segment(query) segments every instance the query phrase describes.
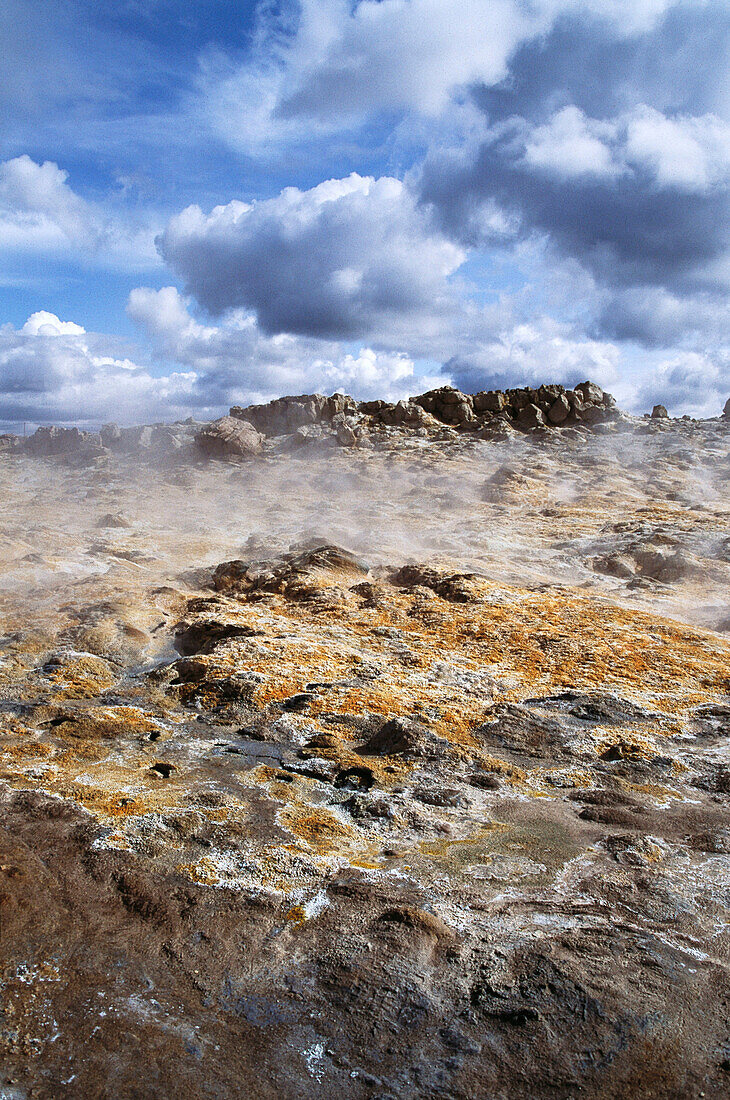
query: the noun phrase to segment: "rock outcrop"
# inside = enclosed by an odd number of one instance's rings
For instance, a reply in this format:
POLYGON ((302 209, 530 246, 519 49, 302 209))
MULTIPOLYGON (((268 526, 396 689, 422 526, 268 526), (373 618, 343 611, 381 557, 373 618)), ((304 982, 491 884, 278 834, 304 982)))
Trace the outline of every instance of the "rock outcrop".
POLYGON ((248 421, 228 416, 215 421, 201 429, 195 436, 195 441, 203 453, 209 457, 226 459, 235 458, 249 458, 261 453, 263 438, 248 421))
MULTIPOLYGON (((19 453, 87 465, 110 456, 126 456, 151 463, 173 461, 179 464, 207 458, 238 460, 257 456, 335 447, 373 449, 418 445, 418 441, 449 444, 471 439, 498 441, 514 436, 573 429, 578 431, 639 429, 646 418, 659 430, 669 413, 659 404, 644 418, 634 418, 618 410, 613 397, 588 380, 571 390, 556 384, 468 394, 447 385, 395 403, 380 399, 360 402, 345 394, 286 396, 261 405, 231 407, 229 415, 207 424, 187 421, 122 428, 110 422, 97 433, 74 428, 42 427, 26 440, 13 436, 0 436, 0 453, 19 453)), ((729 401, 722 416, 730 420, 729 401)))
MULTIPOLYGON (((382 426, 434 434, 446 427, 462 431, 476 431, 493 426, 496 420, 522 431, 574 424, 591 425, 615 416, 615 400, 592 382, 585 382, 570 391, 559 385, 466 394, 450 386, 444 386, 412 398, 393 403, 382 400, 358 402, 343 393, 328 397, 319 394, 280 398, 266 405, 230 408, 231 416, 251 423, 266 436, 288 435, 317 425, 331 428, 331 435, 345 445, 354 445, 382 426)), ((312 437, 322 439, 322 433, 312 437)))

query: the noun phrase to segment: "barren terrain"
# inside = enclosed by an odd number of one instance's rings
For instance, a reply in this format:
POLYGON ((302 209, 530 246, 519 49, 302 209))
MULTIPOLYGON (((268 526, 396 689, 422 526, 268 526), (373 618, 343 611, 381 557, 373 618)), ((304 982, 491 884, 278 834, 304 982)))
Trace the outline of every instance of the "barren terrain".
POLYGON ((730 421, 573 417, 565 427, 507 417, 470 430, 435 413, 383 413, 375 428, 347 409, 333 428, 274 432, 262 413, 251 418, 265 439, 245 458, 199 445, 38 455, 12 445, 0 457, 0 801, 0 1096, 52 1098, 288 1097, 411 1098, 726 1097, 730 1091, 730 421))

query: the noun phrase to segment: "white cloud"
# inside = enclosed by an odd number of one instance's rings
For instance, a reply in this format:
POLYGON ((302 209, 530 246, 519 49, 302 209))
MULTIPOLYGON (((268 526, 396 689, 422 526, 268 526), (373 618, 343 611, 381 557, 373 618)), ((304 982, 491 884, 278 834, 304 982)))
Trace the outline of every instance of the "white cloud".
POLYGON ((490 340, 487 336, 481 341, 475 341, 471 349, 467 343, 463 352, 446 363, 445 369, 461 387, 469 391, 557 382, 570 386, 589 378, 610 391, 620 379, 621 354, 619 348, 611 342, 591 340, 573 332, 569 326, 558 323, 548 316, 541 316, 529 323, 519 322, 495 332, 490 340))
POLYGON ((640 105, 628 112, 609 120, 592 119, 573 104, 555 113, 546 124, 530 127, 515 120, 518 132, 514 147, 523 144, 522 162, 526 167, 542 171, 556 179, 568 180, 582 176, 620 183, 620 177, 640 171, 647 175, 653 186, 678 192, 704 192, 730 183, 730 126, 714 115, 692 116, 670 116, 645 105, 640 105))
POLYGON ((548 32, 557 19, 564 15, 601 22, 608 37, 628 37, 650 31, 676 0, 532 0, 531 4, 513 0, 433 0, 302 0, 284 5, 261 4, 258 30, 250 56, 243 64, 218 52, 203 56, 200 81, 207 115, 213 126, 233 147, 254 155, 265 155, 288 143, 307 144, 334 131, 356 127, 372 116, 402 113, 437 119, 466 87, 480 84, 493 87, 508 76, 510 59, 519 46, 548 32))
POLYGON ((643 376, 637 386, 636 406, 640 409, 647 410, 657 403, 663 403, 673 415, 689 415, 697 417, 719 416, 730 393, 730 349, 720 353, 706 354, 697 352, 679 351, 661 357, 654 368, 650 370, 644 365, 643 376))
POLYGON ((434 117, 444 110, 453 89, 474 81, 494 83, 506 76, 508 57, 521 40, 545 28, 545 19, 512 0, 461 0, 457 10, 451 0, 362 0, 354 8, 348 0, 301 0, 295 21, 286 7, 285 16, 264 5, 257 47, 251 59, 241 66, 228 62, 219 55, 209 57, 203 71, 203 86, 213 125, 236 147, 260 153, 280 141, 308 139, 318 130, 323 133, 355 124, 372 113, 411 111, 434 117))
POLYGON ((568 106, 555 114, 547 124, 533 128, 525 145, 524 161, 532 167, 548 171, 551 175, 566 179, 578 176, 612 177, 620 174, 624 169, 614 158, 610 143, 614 137, 616 128, 614 124, 588 119, 583 112, 574 106, 568 106))
POLYGON ((197 206, 189 207, 171 221, 157 242, 162 255, 202 305, 216 315, 241 306, 254 311, 263 330, 329 338, 365 338, 371 333, 383 334, 393 321, 406 316, 415 320, 421 312, 437 318, 449 304, 446 280, 461 264, 466 254, 434 228, 426 211, 418 207, 415 197, 401 181, 390 177, 375 179, 352 174, 349 178, 326 181, 306 192, 290 186, 275 198, 251 204, 234 201, 205 215, 197 206))
POLYGON ((18 330, 7 324, 0 329, 0 420, 6 424, 27 421, 37 423, 71 423, 92 427, 111 420, 127 424, 188 416, 199 401, 195 389, 197 378, 194 372, 173 371, 159 378, 120 353, 119 341, 97 334, 89 334, 73 322, 61 321, 51 313, 39 310, 18 330))
POLYGON ((25 154, 16 158, 0 163, 0 241, 5 248, 37 248, 45 251, 74 246, 96 247, 102 228, 90 207, 67 185, 68 173, 49 160, 39 165, 25 154))
POLYGON ((80 259, 85 263, 143 269, 160 263, 154 248, 154 228, 127 216, 114 214, 80 197, 69 185, 67 172, 51 160, 40 164, 25 154, 0 163, 0 245, 6 252, 35 253, 80 259))
POLYGON ((42 310, 36 312, 29 317, 20 330, 22 334, 31 336, 84 335, 85 329, 73 322, 63 322, 55 315, 47 311, 42 310))
POLYGON ((649 168, 658 186, 692 192, 703 192, 720 184, 727 186, 730 181, 730 126, 714 115, 668 117, 654 109, 644 106, 637 109, 626 121, 625 157, 631 163, 649 168))
POLYGON ((186 303, 174 287, 157 290, 137 288, 129 295, 128 312, 131 318, 142 326, 161 356, 179 363, 197 375, 200 398, 213 405, 245 404, 268 400, 282 394, 344 390, 360 398, 400 398, 416 389, 413 359, 402 351, 363 348, 357 353, 345 351, 338 342, 283 334, 267 337, 258 327, 253 316, 242 311, 233 311, 220 326, 201 325, 190 315, 186 303))
POLYGON ((646 346, 683 347, 688 350, 696 350, 698 346, 706 351, 709 345, 720 348, 730 343, 730 302, 724 294, 697 293, 680 296, 662 287, 639 286, 627 288, 608 295, 600 312, 600 324, 605 334, 621 340, 634 340, 646 346))

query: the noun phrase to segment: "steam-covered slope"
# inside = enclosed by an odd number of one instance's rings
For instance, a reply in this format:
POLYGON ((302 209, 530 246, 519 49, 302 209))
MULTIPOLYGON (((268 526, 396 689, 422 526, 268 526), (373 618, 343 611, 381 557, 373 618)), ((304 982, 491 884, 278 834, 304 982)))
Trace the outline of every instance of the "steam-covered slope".
POLYGON ((260 437, 250 453, 200 446, 201 425, 179 427, 179 445, 84 438, 51 458, 16 445, 3 460, 0 788, 3 810, 0 886, 3 1091, 12 1097, 329 1096, 366 1097, 722 1097, 730 1085, 728 936, 730 738, 730 468, 727 421, 635 420, 593 395, 602 415, 553 428, 523 424, 511 403, 477 426, 417 407, 433 420, 387 422, 392 412, 320 408, 314 399, 294 399, 232 418, 260 437))

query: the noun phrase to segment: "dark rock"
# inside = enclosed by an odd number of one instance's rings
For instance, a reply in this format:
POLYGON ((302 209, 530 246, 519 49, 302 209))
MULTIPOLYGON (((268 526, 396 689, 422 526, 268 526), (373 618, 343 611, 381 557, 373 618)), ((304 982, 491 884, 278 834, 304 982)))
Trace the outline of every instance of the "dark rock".
POLYGON ((122 432, 119 426, 115 423, 110 423, 102 426, 100 430, 100 436, 102 445, 108 448, 112 448, 121 440, 122 432))
POLYGON ((535 404, 529 403, 520 408, 517 418, 517 422, 520 427, 524 429, 533 429, 545 427, 545 418, 541 409, 535 404))
POLYGON ((669 414, 665 406, 658 404, 653 407, 651 414, 651 419, 668 419, 669 414))
POLYGON ((480 413, 484 412, 499 413, 503 412, 507 406, 507 400, 504 393, 497 391, 483 391, 474 395, 473 400, 473 404, 475 412, 480 413))
POLYGON ((394 571, 389 578, 393 585, 412 589, 418 587, 428 588, 443 598, 452 602, 465 603, 474 602, 476 597, 474 589, 480 580, 477 574, 453 574, 420 565, 408 565, 394 571))
POLYGON ((51 457, 78 453, 94 445, 100 447, 101 443, 100 436, 96 433, 89 433, 76 428, 66 428, 54 426, 40 427, 26 442, 26 450, 32 455, 42 457, 51 457))
POLYGON ((638 722, 649 722, 657 719, 653 713, 630 701, 613 694, 605 692, 584 693, 568 691, 556 695, 526 700, 527 705, 538 707, 544 710, 563 712, 583 722, 602 723, 613 725, 631 725, 638 722))
POLYGON ((439 807, 458 808, 469 808, 469 800, 459 788, 435 787, 430 788, 418 787, 413 790, 413 797, 425 804, 439 807))
POLYGON ((107 513, 99 519, 96 526, 99 528, 126 529, 130 528, 131 524, 118 513, 107 513))
POLYGON ((490 720, 478 729, 477 735, 483 743, 524 756, 533 757, 562 756, 566 753, 565 743, 570 734, 565 725, 556 717, 542 715, 524 705, 518 704, 500 704, 490 711, 490 720))
POLYGON ((174 641, 175 647, 182 657, 211 653, 220 643, 233 638, 254 636, 262 633, 246 625, 233 623, 213 618, 204 618, 190 623, 183 621, 175 627, 174 641))
POLYGON ((449 749, 449 743, 415 720, 402 717, 396 717, 384 723, 377 732, 370 737, 360 750, 361 754, 384 755, 407 755, 417 757, 432 756, 449 749))
POLYGON ((594 571, 607 576, 612 576, 621 579, 628 579, 633 577, 635 572, 635 564, 628 556, 614 553, 594 558, 591 563, 594 571))
POLYGON ((575 387, 575 393, 580 395, 583 401, 586 405, 593 404, 603 404, 604 398, 604 393, 602 389, 594 383, 589 381, 585 381, 575 387))
POLYGON ((501 784, 496 775, 486 772, 481 772, 470 775, 468 779, 469 784, 477 788, 488 790, 495 790, 500 788, 501 784))
POLYGON ((660 551, 647 549, 635 552, 634 556, 637 563, 638 571, 640 576, 665 583, 672 583, 690 576, 696 571, 696 565, 684 552, 678 551, 672 554, 666 554, 660 551))
POLYGON ((251 424, 260 432, 267 436, 274 436, 291 433, 306 426, 331 421, 335 415, 348 411, 353 413, 357 407, 353 399, 345 394, 337 393, 329 397, 319 394, 313 394, 283 397, 263 405, 255 405, 244 408, 235 406, 230 409, 230 416, 251 424))
POLYGON ((570 413, 570 404, 564 393, 558 396, 553 402, 548 409, 547 418, 550 423, 557 426, 565 422, 570 413))

